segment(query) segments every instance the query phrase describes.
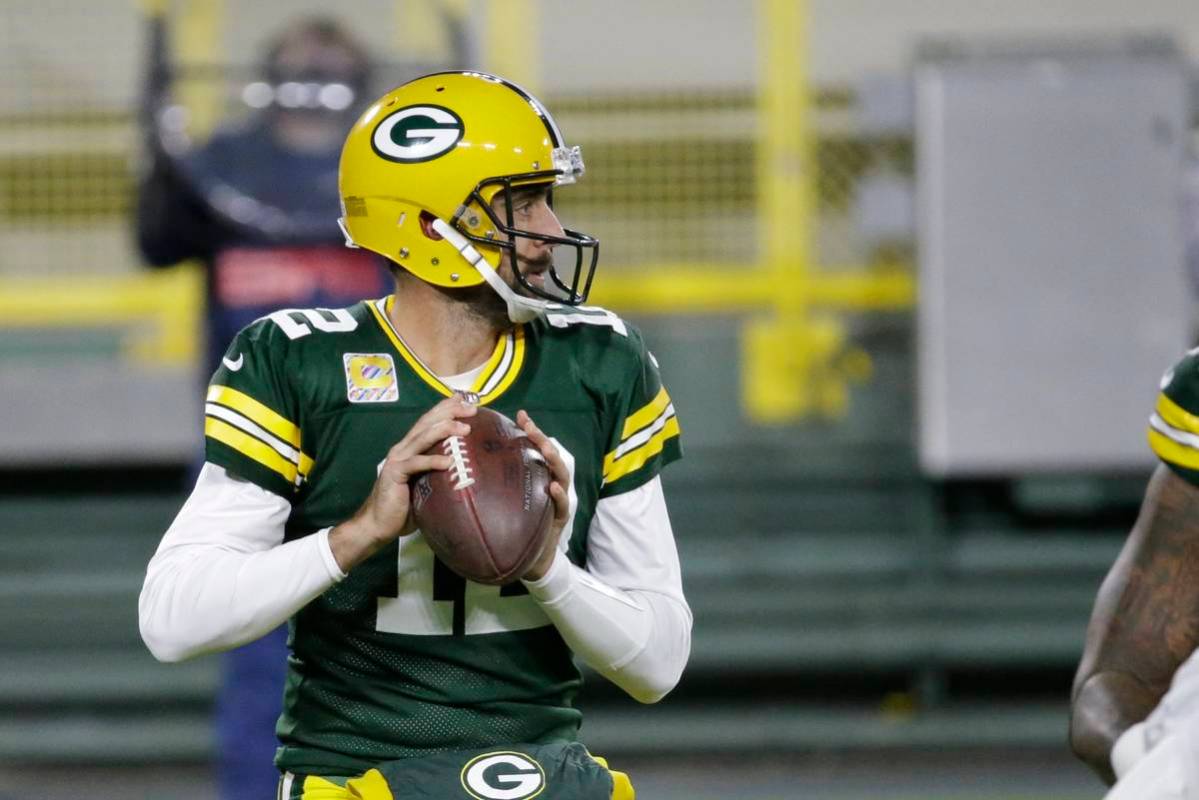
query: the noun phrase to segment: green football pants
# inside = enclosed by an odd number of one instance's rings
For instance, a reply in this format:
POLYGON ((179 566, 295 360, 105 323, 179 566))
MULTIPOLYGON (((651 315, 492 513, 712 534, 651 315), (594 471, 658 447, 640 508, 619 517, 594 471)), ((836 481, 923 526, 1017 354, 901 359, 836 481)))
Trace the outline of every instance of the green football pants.
POLYGON ((472 800, 610 800, 634 800, 635 794, 627 774, 609 769, 604 759, 592 756, 580 743, 557 743, 546 745, 515 745, 508 747, 455 751, 385 762, 359 776, 329 776, 285 774, 279 784, 278 800, 472 800))

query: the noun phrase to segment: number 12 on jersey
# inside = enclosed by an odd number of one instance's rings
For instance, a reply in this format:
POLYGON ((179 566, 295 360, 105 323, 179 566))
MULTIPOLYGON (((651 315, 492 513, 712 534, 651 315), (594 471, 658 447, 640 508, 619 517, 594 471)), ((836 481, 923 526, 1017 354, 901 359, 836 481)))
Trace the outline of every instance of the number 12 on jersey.
POLYGON ((397 597, 377 597, 376 630, 390 633, 433 636, 470 635, 524 630, 552 624, 520 582, 504 587, 483 585, 465 581, 439 562, 418 532, 401 538, 398 543, 397 597))

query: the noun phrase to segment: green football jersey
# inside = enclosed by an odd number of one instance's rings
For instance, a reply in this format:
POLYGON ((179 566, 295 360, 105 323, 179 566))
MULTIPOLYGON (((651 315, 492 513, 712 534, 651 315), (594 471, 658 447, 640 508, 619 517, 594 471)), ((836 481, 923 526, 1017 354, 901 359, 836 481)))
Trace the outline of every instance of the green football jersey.
MULTIPOLYGON (((281 768, 299 773, 355 775, 379 762, 434 751, 520 742, 539 743, 574 739, 581 719, 571 703, 581 681, 566 644, 521 583, 496 588, 465 581, 440 564, 417 532, 383 549, 301 610, 290 620, 290 655, 283 714, 276 729, 282 743, 276 762, 281 768)), ((349 519, 367 497, 387 452, 428 409, 452 392, 400 340, 388 318, 392 297, 341 309, 284 310, 263 318, 242 331, 232 343, 206 395, 206 459, 287 499, 292 506, 285 537, 290 541, 349 519)), ((674 407, 638 331, 612 313, 596 308, 572 308, 517 327, 501 338, 473 388, 482 403, 512 418, 523 408, 559 448, 573 475, 569 492, 573 516, 562 544, 572 562, 585 567, 587 534, 598 500, 642 486, 681 453, 674 407)))
POLYGON ((1148 437, 1151 448, 1168 467, 1192 484, 1199 485, 1199 347, 1188 353, 1166 373, 1161 382, 1161 388, 1150 422, 1148 437))

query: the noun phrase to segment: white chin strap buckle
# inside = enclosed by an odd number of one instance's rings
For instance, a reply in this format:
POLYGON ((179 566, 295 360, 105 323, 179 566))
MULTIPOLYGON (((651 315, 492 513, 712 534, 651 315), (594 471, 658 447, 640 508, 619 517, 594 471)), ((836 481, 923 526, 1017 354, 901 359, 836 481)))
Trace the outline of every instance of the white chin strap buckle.
POLYGON ((509 319, 515 323, 524 323, 532 320, 559 305, 548 301, 518 295, 496 272, 471 243, 459 232, 440 218, 434 218, 431 228, 452 245, 469 265, 478 271, 491 287, 506 302, 509 319))

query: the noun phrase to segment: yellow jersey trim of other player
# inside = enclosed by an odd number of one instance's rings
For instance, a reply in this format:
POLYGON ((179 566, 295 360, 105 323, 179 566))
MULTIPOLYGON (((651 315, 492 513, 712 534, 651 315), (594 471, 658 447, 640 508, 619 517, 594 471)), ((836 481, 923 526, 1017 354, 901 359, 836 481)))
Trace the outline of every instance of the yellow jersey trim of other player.
POLYGON ((1148 438, 1151 449, 1165 461, 1187 469, 1199 470, 1199 417, 1188 412, 1163 393, 1158 396, 1155 412, 1151 417, 1148 438))
POLYGON ((1167 424, 1172 427, 1188 433, 1199 435, 1199 417, 1187 411, 1177 404, 1163 393, 1158 396, 1156 411, 1167 424))

